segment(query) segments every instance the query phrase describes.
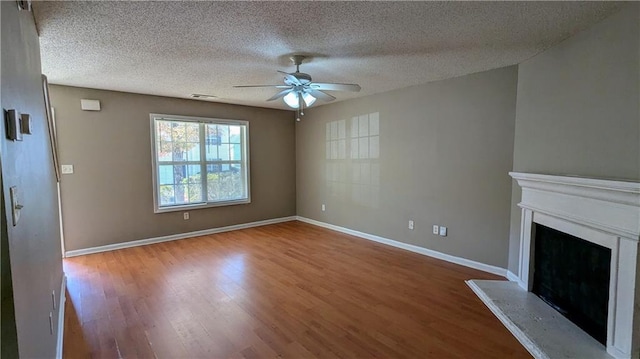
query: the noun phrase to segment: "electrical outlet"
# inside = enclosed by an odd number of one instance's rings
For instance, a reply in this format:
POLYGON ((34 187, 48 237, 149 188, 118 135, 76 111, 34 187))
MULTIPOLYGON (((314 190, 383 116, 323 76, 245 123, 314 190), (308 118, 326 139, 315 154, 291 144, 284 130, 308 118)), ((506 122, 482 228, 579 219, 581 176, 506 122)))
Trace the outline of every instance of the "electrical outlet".
POLYGON ((322 204, 321 206, 321 210, 324 211, 326 210, 326 208, 325 204, 322 204))
POLYGON ((433 234, 438 235, 439 233, 439 226, 437 225, 433 225, 433 234))
POLYGON ((189 220, 190 218, 189 212, 184 212, 183 215, 183 219, 185 220, 189 220))
POLYGON ((439 230, 439 235, 442 236, 447 236, 447 227, 441 226, 439 230))
POLYGON ((414 222, 413 220, 409 220, 408 225, 408 229, 413 230, 414 228, 414 222))

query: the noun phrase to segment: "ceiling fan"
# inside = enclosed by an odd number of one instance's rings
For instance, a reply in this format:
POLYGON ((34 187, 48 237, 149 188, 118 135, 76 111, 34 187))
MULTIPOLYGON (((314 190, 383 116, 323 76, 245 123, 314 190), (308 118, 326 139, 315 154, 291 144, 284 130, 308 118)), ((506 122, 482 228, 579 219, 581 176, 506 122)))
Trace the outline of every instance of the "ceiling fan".
POLYGON ((299 67, 307 57, 303 55, 292 55, 291 59, 296 68, 296 72, 290 73, 282 71, 277 72, 284 74, 284 85, 257 85, 233 86, 237 88, 271 87, 282 90, 266 101, 273 101, 282 98, 285 103, 290 107, 297 110, 297 120, 300 121, 300 117, 304 115, 304 109, 313 105, 317 99, 325 101, 332 101, 336 98, 324 91, 343 91, 358 92, 362 88, 356 84, 326 83, 313 82, 310 75, 299 71, 299 67))

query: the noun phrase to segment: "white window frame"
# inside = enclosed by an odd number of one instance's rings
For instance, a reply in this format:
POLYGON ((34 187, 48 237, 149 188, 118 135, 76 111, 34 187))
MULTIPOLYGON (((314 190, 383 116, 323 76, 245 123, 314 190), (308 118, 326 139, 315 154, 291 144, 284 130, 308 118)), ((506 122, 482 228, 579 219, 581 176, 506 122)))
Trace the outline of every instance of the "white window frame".
MULTIPOLYGON (((150 115, 152 170, 154 213, 159 213, 190 210, 198 209, 251 203, 250 166, 249 137, 249 122, 242 120, 223 119, 160 114, 151 113, 150 115), (180 204, 168 206, 160 206, 159 197, 160 186, 159 185, 158 174, 159 164, 156 143, 156 120, 172 120, 186 122, 193 122, 201 124, 238 125, 245 126, 243 143, 244 164, 245 170, 240 172, 245 174, 246 190, 246 198, 234 200, 217 201, 209 202, 206 188, 206 169, 203 173, 203 178, 202 182, 204 202, 192 204, 180 204)), ((210 161, 206 161, 206 153, 204 150, 205 142, 205 132, 201 131, 199 140, 201 148, 199 161, 185 161, 179 163, 187 165, 199 164, 205 168, 210 161)), ((173 162, 167 161, 162 161, 162 164, 170 164, 173 162)), ((236 160, 228 162, 238 162, 236 160)))

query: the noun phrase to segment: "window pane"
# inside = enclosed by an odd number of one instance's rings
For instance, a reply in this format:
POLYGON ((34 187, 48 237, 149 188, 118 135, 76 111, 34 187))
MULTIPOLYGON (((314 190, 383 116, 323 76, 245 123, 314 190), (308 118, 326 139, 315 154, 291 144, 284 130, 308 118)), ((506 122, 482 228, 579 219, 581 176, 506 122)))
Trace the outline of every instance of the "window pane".
POLYGON ((213 165, 207 165, 207 197, 209 201, 215 201, 220 199, 218 195, 220 171, 220 165, 215 164, 213 165))
POLYGON ((171 122, 165 121, 157 121, 157 138, 161 141, 171 141, 171 122))
POLYGON ((241 160, 242 157, 241 146, 240 144, 235 144, 233 145, 232 146, 232 152, 231 159, 234 160, 241 160))
POLYGON ((206 160, 208 161, 217 160, 218 158, 218 147, 216 146, 207 144, 206 147, 206 160))
POLYGON ((189 184, 188 187, 188 192, 189 202, 192 203, 197 203, 202 202, 202 185, 200 184, 189 184))
POLYGON ((225 125, 218 125, 219 133, 220 131, 221 141, 223 143, 229 143, 229 126, 225 125))
POLYGON ((158 171, 158 180, 160 185, 173 184, 173 166, 169 165, 160 165, 158 171))
POLYGON ((175 121, 171 121, 171 131, 172 141, 177 142, 186 142, 186 124, 182 122, 175 121))
POLYGON ((186 156, 187 154, 186 159, 189 161, 199 161, 200 159, 200 148, 199 143, 192 143, 190 142, 185 144, 186 156))
POLYGON ((242 180, 242 176, 240 172, 240 164, 235 165, 224 164, 220 165, 207 165, 207 193, 209 201, 231 200, 244 198, 244 186, 242 180))
POLYGON ((202 184, 188 184, 184 183, 182 184, 178 184, 174 186, 175 196, 175 204, 186 204, 199 203, 203 202, 202 199, 202 184))
POLYGON ((200 140, 199 137, 200 136, 199 131, 200 125, 197 123, 190 123, 185 126, 187 132, 186 133, 186 141, 188 142, 195 143, 199 143, 200 140))
POLYGON ((165 186, 160 186, 160 192, 159 190, 160 198, 160 204, 161 206, 166 205, 170 205, 175 204, 174 189, 172 185, 163 185, 165 186))
POLYGON ((188 177, 186 179, 187 183, 201 183, 201 166, 199 165, 190 165, 188 166, 187 167, 187 175, 188 177))
POLYGON ((209 178, 209 174, 214 174, 220 172, 220 164, 208 164, 207 167, 207 178, 209 178))
MULTIPOLYGON (((173 121, 169 122, 161 121, 170 125, 171 131, 172 156, 171 160, 175 162, 188 161, 199 161, 200 156, 199 137, 200 125, 197 123, 186 123, 178 121, 173 121)), ((168 155, 163 156, 163 160, 167 160, 168 155)), ((168 146, 164 150, 168 150, 168 146)))
POLYGON ((158 142, 158 149, 157 147, 158 155, 158 161, 171 161, 172 159, 172 143, 170 142, 169 142, 162 141, 158 142))
POLYGON ((221 136, 217 125, 213 125, 207 124, 206 127, 205 137, 206 151, 206 160, 210 161, 218 159, 218 146, 221 142, 221 136))
POLYGON ((217 125, 206 124, 206 132, 207 144, 216 145, 218 145, 221 141, 221 137, 217 125))
POLYGON ((159 182, 161 185, 168 184, 178 184, 197 183, 201 183, 201 165, 159 165, 158 172, 159 182))
POLYGON ((221 144, 218 148, 218 153, 219 159, 223 161, 227 161, 230 160, 230 156, 229 151, 230 153, 230 145, 228 144, 221 144))
POLYGON ((179 184, 174 186, 175 196, 175 203, 178 204, 186 204, 190 203, 189 199, 188 190, 188 185, 184 184, 179 184))
POLYGON ((230 138, 229 142, 232 143, 240 144, 241 142, 241 130, 242 130, 241 126, 229 126, 230 138))

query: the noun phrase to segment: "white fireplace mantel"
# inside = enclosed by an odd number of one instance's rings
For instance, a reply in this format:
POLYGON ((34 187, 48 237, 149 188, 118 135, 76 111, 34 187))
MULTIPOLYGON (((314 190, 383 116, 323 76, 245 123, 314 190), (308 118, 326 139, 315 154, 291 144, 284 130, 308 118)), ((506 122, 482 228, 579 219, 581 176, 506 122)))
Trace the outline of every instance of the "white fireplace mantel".
POLYGON ((531 290, 533 274, 535 223, 541 224, 611 249, 611 262, 608 317, 607 352, 617 358, 637 358, 640 354, 640 284, 640 270, 638 258, 638 247, 640 236, 640 183, 586 178, 512 172, 510 174, 518 183, 522 189, 522 198, 519 205, 522 209, 520 239, 519 285, 527 290, 531 290))

